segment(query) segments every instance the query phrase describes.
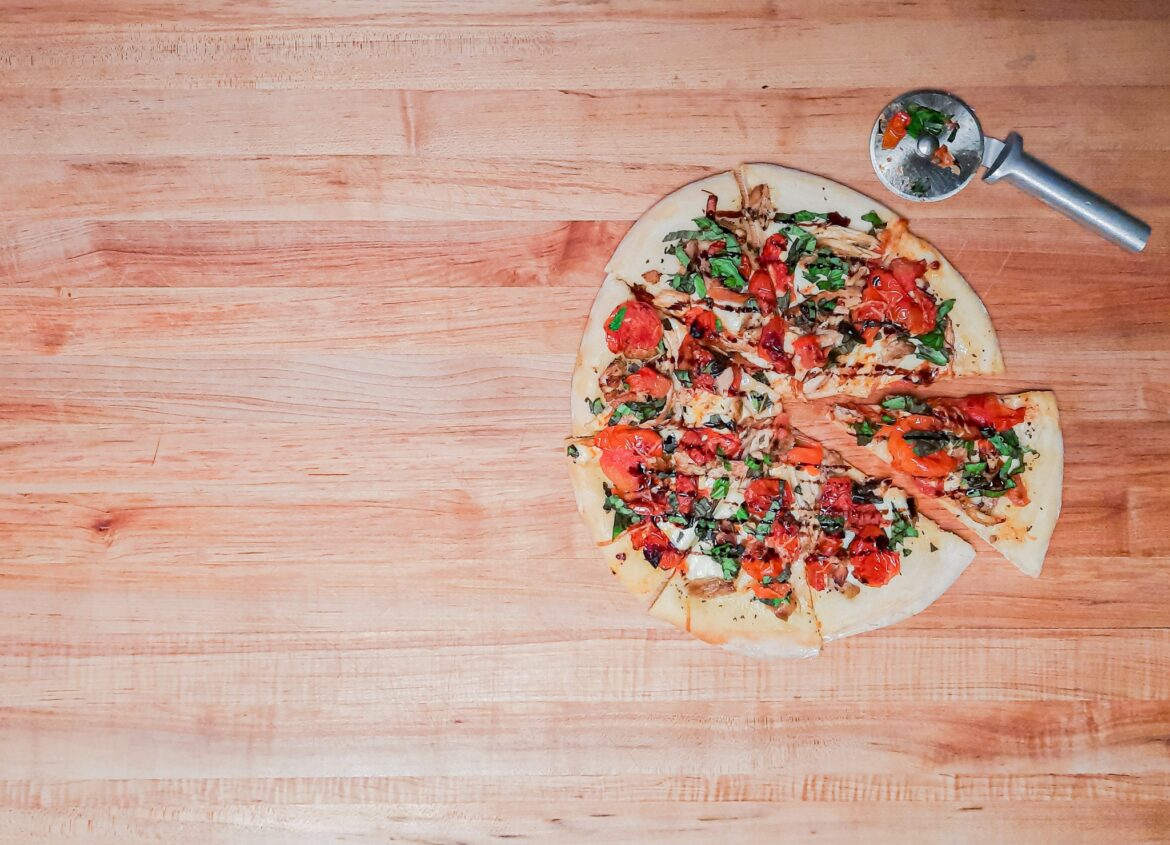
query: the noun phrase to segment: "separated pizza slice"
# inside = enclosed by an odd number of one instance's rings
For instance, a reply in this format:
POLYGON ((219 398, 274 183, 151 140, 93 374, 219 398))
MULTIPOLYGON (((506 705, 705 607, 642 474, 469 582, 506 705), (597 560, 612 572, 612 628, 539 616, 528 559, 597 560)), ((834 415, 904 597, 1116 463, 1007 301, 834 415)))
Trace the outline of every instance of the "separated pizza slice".
POLYGON ((815 510, 815 544, 805 563, 805 574, 822 637, 826 642, 888 626, 921 612, 942 595, 975 557, 972 546, 916 512, 913 500, 887 480, 871 478, 845 463, 837 454, 828 451, 821 466, 821 487, 815 510))
POLYGON ((850 426, 860 445, 865 445, 897 469, 915 478, 921 490, 938 498, 968 526, 1025 573, 1038 577, 1062 506, 1063 444, 1055 395, 1048 391, 1034 391, 1010 395, 979 394, 960 398, 920 398, 906 394, 889 395, 878 405, 839 405, 831 411, 834 418, 850 426))

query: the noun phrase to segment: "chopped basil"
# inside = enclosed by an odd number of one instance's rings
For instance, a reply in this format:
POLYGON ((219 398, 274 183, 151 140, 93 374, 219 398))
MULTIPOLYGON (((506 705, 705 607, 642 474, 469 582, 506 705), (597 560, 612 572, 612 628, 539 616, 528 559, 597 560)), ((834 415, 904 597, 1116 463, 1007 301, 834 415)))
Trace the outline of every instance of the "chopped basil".
POLYGON ((701 217, 692 220, 697 228, 693 230, 680 230, 671 232, 663 237, 663 242, 696 240, 710 242, 724 240, 724 250, 729 253, 739 253, 741 249, 735 235, 722 227, 709 217, 701 217))
POLYGON ((921 457, 925 457, 947 448, 952 438, 941 432, 931 431, 912 431, 904 434, 903 438, 911 445, 915 454, 921 457))
POLYGON ((853 425, 852 428, 856 436, 857 445, 862 446, 868 445, 873 439, 875 432, 873 425, 867 420, 863 420, 853 425))
POLYGON ((778 299, 777 302, 776 310, 780 312, 787 311, 791 305, 792 290, 786 290, 778 299))
POLYGON ((684 370, 674 370, 674 376, 679 383, 685 386, 692 386, 692 379, 690 371, 684 370))
POLYGON ((871 234, 875 233, 879 230, 885 228, 886 224, 884 220, 878 215, 876 211, 871 211, 861 217, 863 221, 870 223, 872 227, 871 234))
POLYGON ((730 258, 722 256, 717 256, 709 259, 709 263, 712 273, 721 278, 723 284, 730 289, 737 292, 744 290, 747 286, 747 282, 740 273, 736 261, 730 258))
POLYGON ((701 281, 701 277, 697 274, 691 273, 683 273, 672 276, 667 280, 670 287, 683 293, 692 294, 696 291, 696 280, 701 281))
POLYGON ((770 382, 767 377, 766 371, 762 370, 759 370, 754 372, 750 373, 750 377, 754 380, 770 387, 770 382))
POLYGON ((838 301, 837 299, 827 298, 828 299, 823 299, 817 304, 820 310, 828 313, 833 311, 836 307, 838 301))
MULTIPOLYGON (((938 111, 916 103, 909 103, 906 109, 912 118, 905 131, 910 137, 917 139, 925 133, 940 138, 949 123, 953 123, 953 116, 944 114, 938 111)), ((954 130, 957 131, 957 123, 954 130)))
POLYGON ((690 259, 681 245, 675 247, 672 251, 673 255, 678 261, 680 266, 680 270, 685 272, 690 267, 690 259))
POLYGON ((744 506, 740 505, 733 516, 734 519, 741 522, 747 521, 749 519, 749 515, 744 506))
POLYGON ((805 267, 805 277, 819 289, 826 291, 834 291, 843 289, 849 272, 849 265, 847 261, 835 255, 830 250, 818 250, 816 259, 805 267))
POLYGON ((944 366, 948 364, 949 360, 949 355, 948 351, 935 349, 921 344, 917 344, 915 350, 915 355, 921 359, 939 366, 944 366))
POLYGON ((695 295, 702 299, 707 297, 707 291, 706 284, 701 275, 696 275, 694 279, 694 289, 695 295))
POLYGON ((791 602, 791 595, 787 595, 783 597, 761 598, 757 599, 765 604, 775 607, 780 607, 791 602))
POLYGON ((602 413, 605 409, 605 404, 601 398, 590 399, 586 398, 585 400, 592 414, 596 416, 602 413))
POLYGON ((764 517, 757 526, 755 533, 756 538, 761 541, 765 540, 770 534, 774 523, 779 513, 784 497, 784 483, 782 480, 780 494, 771 503, 764 517))
POLYGON ((603 506, 604 511, 614 511, 614 519, 612 536, 615 538, 632 525, 639 523, 642 518, 630 509, 620 497, 610 492, 610 488, 607 485, 603 488, 607 494, 603 506))
POLYGON ((629 402, 621 403, 615 410, 610 422, 611 425, 621 418, 629 416, 636 418, 640 422, 645 422, 659 415, 665 407, 666 399, 665 398, 641 402, 629 402))
POLYGON ((714 501, 707 498, 700 498, 695 500, 693 505, 692 514, 698 519, 703 519, 711 517, 714 511, 714 501))
POLYGON ((752 391, 749 394, 749 398, 756 412, 761 413, 768 409, 774 404, 772 399, 768 395, 752 391))
POLYGON ((926 196, 929 191, 929 184, 924 180, 918 179, 909 186, 910 193, 916 196, 926 196))
POLYGON ((796 223, 815 222, 823 222, 827 220, 827 214, 809 211, 810 210, 802 210, 791 213, 776 213, 773 219, 776 223, 796 223))
POLYGON ((616 312, 608 325, 609 331, 617 331, 620 327, 623 321, 627 311, 627 306, 623 305, 616 312))
POLYGON ((897 394, 885 397, 881 403, 882 407, 889 410, 903 410, 915 414, 931 414, 931 409, 929 405, 916 397, 908 394, 897 394))
POLYGON ((575 459, 579 457, 579 451, 576 445, 571 444, 567 448, 567 455, 571 458, 575 459))
POLYGON ((988 466, 987 461, 982 461, 978 462, 971 462, 964 465, 963 471, 964 475, 975 476, 983 474, 986 470, 988 466))
POLYGON ((802 254, 815 252, 816 246, 816 240, 813 234, 795 225, 786 225, 781 231, 789 241, 786 263, 790 272, 794 269, 802 254))
POLYGON ((918 537, 919 533, 912 523, 898 514, 890 529, 890 548, 897 549, 899 545, 903 543, 906 538, 918 537))
POLYGON ((817 518, 822 531, 827 534, 834 535, 844 532, 844 517, 824 514, 820 514, 817 518))
POLYGON ((730 478, 722 477, 713 482, 711 493, 711 498, 715 500, 720 500, 724 498, 728 495, 730 484, 730 478))

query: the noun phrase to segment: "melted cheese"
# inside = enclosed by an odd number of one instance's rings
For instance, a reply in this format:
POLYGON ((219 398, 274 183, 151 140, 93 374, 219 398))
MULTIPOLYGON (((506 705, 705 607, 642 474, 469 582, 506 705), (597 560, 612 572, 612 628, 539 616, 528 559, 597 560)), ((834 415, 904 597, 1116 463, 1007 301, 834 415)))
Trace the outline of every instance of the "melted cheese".
POLYGON ((686 573, 688 580, 697 580, 709 578, 723 578, 724 573, 720 564, 707 554, 691 553, 686 556, 686 573))

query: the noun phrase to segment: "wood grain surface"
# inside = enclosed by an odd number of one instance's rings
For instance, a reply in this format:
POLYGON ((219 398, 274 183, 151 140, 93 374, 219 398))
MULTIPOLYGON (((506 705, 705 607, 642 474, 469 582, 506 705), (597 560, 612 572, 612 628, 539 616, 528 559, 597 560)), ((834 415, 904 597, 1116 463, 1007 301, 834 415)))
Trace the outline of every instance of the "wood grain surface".
POLYGON ((1149 843, 1170 841, 1170 286, 1170 8, 1161 0, 1067 0, 721 5, 699 2, 276 0, 0 0, 0 843, 647 842, 1149 843), (988 551, 928 612, 800 663, 760 663, 709 648, 650 620, 611 578, 575 514, 562 453, 572 360, 603 263, 626 228, 659 194, 741 160, 770 160, 822 173, 880 197, 864 146, 872 117, 893 94, 925 85, 953 88, 977 109, 988 132, 1021 131, 1033 152, 1149 220, 1155 233, 1144 255, 1126 255, 1007 187, 976 184, 944 204, 899 207, 969 278, 992 312, 1008 364, 1004 377, 942 389, 1053 387, 1059 396, 1067 446, 1065 508, 1042 579, 1033 582, 988 551))

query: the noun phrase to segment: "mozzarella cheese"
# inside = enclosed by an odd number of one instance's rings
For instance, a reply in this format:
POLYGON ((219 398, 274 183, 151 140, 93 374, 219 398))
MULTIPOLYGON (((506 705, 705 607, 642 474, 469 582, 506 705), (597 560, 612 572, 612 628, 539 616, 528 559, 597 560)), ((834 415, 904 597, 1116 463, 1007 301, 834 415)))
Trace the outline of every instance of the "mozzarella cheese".
POLYGON ((688 580, 698 580, 710 578, 723 578, 723 569, 717 561, 708 555, 697 553, 691 553, 686 556, 686 573, 688 580))

